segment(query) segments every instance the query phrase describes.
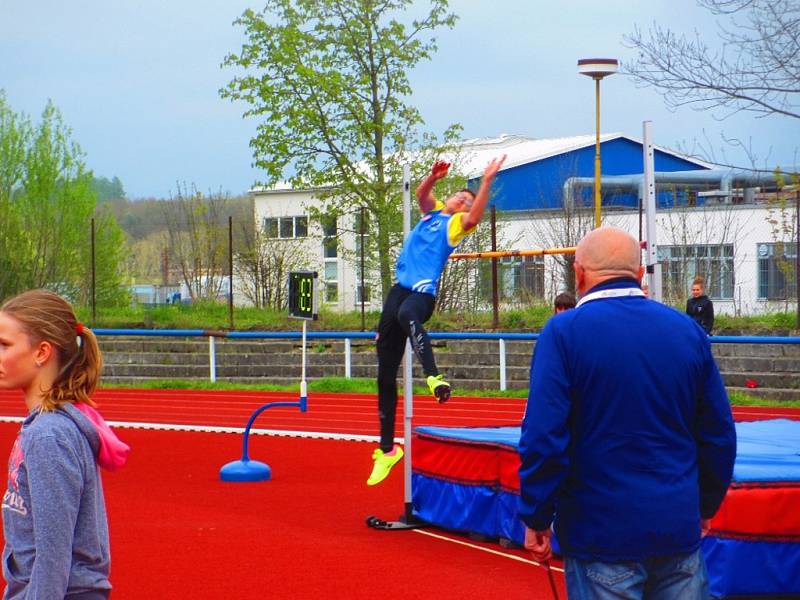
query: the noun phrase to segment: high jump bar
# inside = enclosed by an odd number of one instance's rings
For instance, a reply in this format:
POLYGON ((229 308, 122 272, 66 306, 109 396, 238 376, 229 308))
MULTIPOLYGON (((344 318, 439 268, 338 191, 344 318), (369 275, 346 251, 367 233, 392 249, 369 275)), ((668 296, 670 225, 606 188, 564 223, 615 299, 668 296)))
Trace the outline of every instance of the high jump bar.
POLYGON ((563 254, 574 254, 576 251, 576 247, 565 247, 563 248, 552 248, 544 249, 522 250, 494 251, 490 251, 470 253, 455 253, 450 255, 450 260, 467 259, 475 259, 496 258, 526 256, 537 256, 563 254))

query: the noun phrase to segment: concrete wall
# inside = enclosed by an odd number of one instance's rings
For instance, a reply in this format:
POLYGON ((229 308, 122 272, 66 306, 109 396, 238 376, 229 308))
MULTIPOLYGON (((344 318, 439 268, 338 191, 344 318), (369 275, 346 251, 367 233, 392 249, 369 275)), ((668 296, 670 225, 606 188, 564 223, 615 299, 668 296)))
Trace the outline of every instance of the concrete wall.
MULTIPOLYGON (((190 379, 209 380, 208 342, 201 338, 100 338, 100 343, 105 362, 103 381, 130 382, 152 379, 190 379)), ((712 348, 728 388, 775 399, 800 399, 800 345, 714 344, 712 348), (759 382, 758 390, 744 388, 747 378, 759 382)), ((301 370, 301 340, 217 340, 217 381, 256 383, 299 384, 301 370)), ((500 389, 499 346, 498 341, 452 340, 434 340, 437 363, 458 394, 458 389, 500 389)), ((307 346, 307 380, 312 381, 321 377, 345 375, 344 340, 310 340, 307 346)), ((508 341, 506 347, 508 389, 528 388, 530 363, 534 342, 508 341)), ((375 378, 377 374, 377 358, 373 342, 364 340, 353 340, 351 359, 353 377, 375 378)), ((424 379, 418 361, 413 359, 415 384, 424 386, 424 379)))

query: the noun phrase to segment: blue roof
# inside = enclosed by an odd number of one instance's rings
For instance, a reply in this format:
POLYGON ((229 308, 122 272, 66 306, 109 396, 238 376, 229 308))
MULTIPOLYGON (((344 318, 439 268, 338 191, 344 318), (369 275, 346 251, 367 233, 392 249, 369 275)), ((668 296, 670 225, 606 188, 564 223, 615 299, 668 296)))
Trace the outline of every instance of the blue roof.
MULTIPOLYGON (((541 158, 534 156, 527 162, 518 160, 499 172, 495 181, 491 202, 500 210, 554 209, 562 206, 563 184, 569 177, 593 177, 595 146, 591 144, 550 154, 541 158)), ((601 140, 601 175, 630 175, 643 173, 643 155, 641 142, 621 135, 605 135, 601 140)), ((655 170, 661 172, 696 170, 709 168, 703 163, 667 150, 656 148, 654 156, 655 170)), ((638 205, 636 194, 629 191, 604 193, 603 205, 627 206, 634 207, 638 205)), ((582 191, 586 202, 590 203, 592 193, 591 189, 582 191)), ((478 177, 469 180, 470 187, 477 188, 478 177)), ((499 145, 495 153, 502 153, 504 149, 499 145)))

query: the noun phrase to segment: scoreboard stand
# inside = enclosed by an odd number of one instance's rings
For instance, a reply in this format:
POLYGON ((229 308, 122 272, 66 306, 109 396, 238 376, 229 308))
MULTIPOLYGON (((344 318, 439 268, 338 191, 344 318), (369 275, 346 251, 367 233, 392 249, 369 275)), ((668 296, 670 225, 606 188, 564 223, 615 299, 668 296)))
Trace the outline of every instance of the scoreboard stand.
POLYGON ((271 402, 263 405, 253 412, 246 425, 243 437, 243 450, 241 459, 227 463, 220 470, 220 480, 228 482, 246 482, 269 481, 271 477, 271 468, 265 463, 249 459, 248 446, 250 430, 256 418, 266 409, 276 407, 298 407, 301 412, 307 412, 306 353, 307 321, 318 319, 318 309, 316 288, 317 273, 310 271, 298 271, 289 273, 289 316, 302 319, 302 362, 300 392, 299 402, 271 402))

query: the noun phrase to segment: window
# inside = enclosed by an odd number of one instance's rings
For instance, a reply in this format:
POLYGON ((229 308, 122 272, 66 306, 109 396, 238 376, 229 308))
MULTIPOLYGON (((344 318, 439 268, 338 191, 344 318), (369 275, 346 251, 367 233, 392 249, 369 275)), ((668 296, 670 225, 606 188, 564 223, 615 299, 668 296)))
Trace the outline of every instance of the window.
POLYGON ((335 218, 324 220, 322 224, 323 228, 323 249, 325 258, 337 258, 337 227, 335 218))
POLYGON ((337 226, 335 217, 329 217, 323 219, 321 224, 323 229, 323 251, 325 290, 325 302, 332 303, 338 302, 338 263, 337 259, 338 253, 337 226))
POLYGON ((280 238, 290 238, 294 237, 294 224, 292 218, 279 218, 280 228, 280 238))
MULTIPOLYGON (((540 256, 534 257, 508 257, 500 259, 498 263, 498 297, 500 301, 511 302, 528 302, 533 298, 542 298, 544 294, 544 259, 540 256)), ((482 299, 487 302, 492 302, 492 268, 491 261, 481 261, 480 268, 480 287, 482 299)))
POLYGON ((303 237, 307 237, 308 233, 308 220, 306 216, 301 216, 297 217, 294 217, 295 229, 295 237, 299 238, 303 237))
POLYGON ((338 282, 325 282, 325 302, 330 303, 334 303, 338 302, 338 282))
POLYGON ((371 290, 369 285, 367 284, 362 288, 361 284, 359 283, 356 290, 356 304, 360 305, 362 301, 363 296, 363 303, 369 303, 371 300, 371 290))
POLYGON ((273 238, 277 238, 279 229, 278 228, 278 218, 265 218, 263 230, 266 237, 273 238))
POLYGON ((324 275, 324 280, 330 280, 337 281, 338 277, 337 261, 326 261, 324 267, 325 268, 324 275))
POLYGON ((709 297, 719 299, 732 299, 734 287, 734 268, 733 264, 734 252, 732 244, 720 244, 716 245, 668 246, 658 246, 658 258, 662 265, 666 293, 674 298, 685 298, 688 294, 692 280, 700 274, 705 277, 705 291, 709 297))
POLYGON ((268 238, 290 239, 294 238, 307 237, 308 233, 307 216, 297 216, 295 217, 270 217, 264 219, 264 233, 268 238))
POLYGON ((794 243, 762 243, 757 245, 758 269, 758 295, 759 299, 782 300, 795 298, 797 293, 796 252, 796 247, 794 243))

